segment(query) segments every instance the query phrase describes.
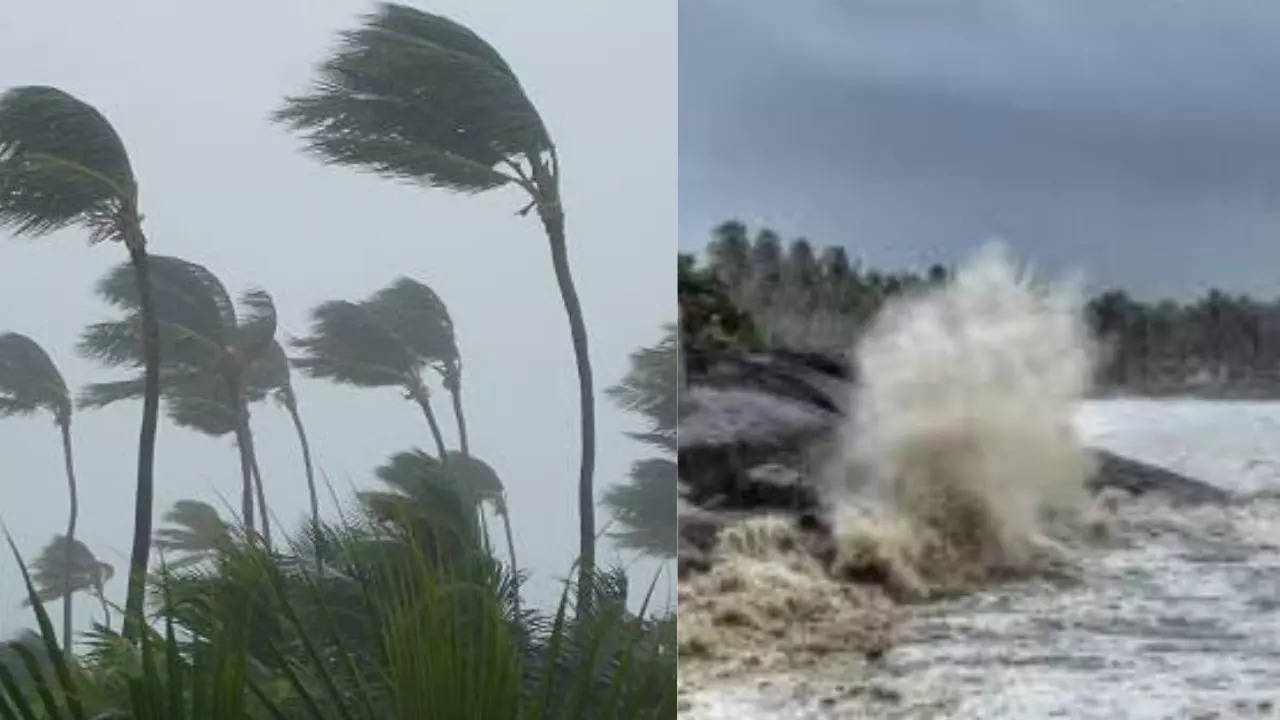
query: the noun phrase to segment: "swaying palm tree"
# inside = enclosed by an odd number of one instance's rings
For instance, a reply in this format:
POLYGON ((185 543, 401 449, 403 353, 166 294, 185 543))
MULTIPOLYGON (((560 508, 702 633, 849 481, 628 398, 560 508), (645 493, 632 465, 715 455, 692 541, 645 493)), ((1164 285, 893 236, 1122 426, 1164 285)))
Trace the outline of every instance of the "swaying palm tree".
MULTIPOLYGON (((234 432, 241 460, 243 521, 247 530, 254 530, 254 481, 257 476, 257 493, 262 512, 263 535, 270 544, 270 531, 249 423, 248 402, 260 400, 275 387, 257 387, 252 369, 274 341, 276 315, 272 299, 264 290, 251 290, 242 295, 240 315, 221 281, 203 266, 169 256, 153 256, 152 279, 158 309, 159 341, 164 350, 163 373, 168 414, 176 423, 216 437, 234 432)), ((139 349, 134 334, 138 309, 137 296, 126 281, 127 268, 120 267, 107 274, 97 289, 104 299, 127 313, 126 319, 92 324, 81 339, 80 350, 112 366, 137 366, 139 349)), ((140 379, 133 379, 88 385, 79 400, 82 407, 99 407, 137 396, 143 387, 140 379)))
POLYGON ((138 207, 138 188, 124 144, 108 121, 93 107, 54 87, 27 86, 11 89, 0 96, 0 225, 19 235, 37 236, 72 225, 87 226, 91 242, 110 241, 122 243, 128 251, 137 289, 144 373, 143 412, 140 433, 133 542, 131 553, 124 633, 127 638, 135 637, 141 618, 150 547, 155 437, 158 418, 160 356, 157 325, 148 276, 148 255, 138 207))
MULTIPOLYGON (((610 488, 603 500, 626 530, 611 535, 623 546, 661 557, 672 557, 676 554, 677 536, 676 518, 677 466, 673 460, 663 457, 640 460, 633 464, 628 483, 610 488)), ((662 339, 656 346, 643 348, 631 354, 631 368, 621 383, 608 389, 608 393, 623 409, 640 413, 648 419, 650 427, 647 432, 630 434, 636 439, 655 447, 668 455, 675 455, 678 414, 678 388, 680 382, 677 331, 675 325, 666 325, 662 339)))
POLYGON ((167 567, 173 569, 195 564, 211 558, 220 550, 227 548, 231 540, 231 529, 220 517, 215 509, 206 503, 192 500, 179 500, 163 519, 172 526, 158 530, 155 542, 159 549, 178 554, 174 560, 165 559, 167 567))
POLYGON ((362 387, 401 387, 407 399, 416 402, 425 414, 440 459, 448 455, 421 373, 424 368, 433 367, 452 385, 461 441, 465 444, 465 428, 459 399, 461 366, 454 339, 452 323, 443 303, 428 287, 407 278, 402 278, 362 302, 332 301, 324 303, 312 311, 312 335, 292 342, 304 354, 293 362, 311 376, 362 387))
MULTIPOLYGON (((69 512, 66 536, 74 541, 78 512, 78 498, 72 451, 71 432, 72 406, 65 381, 47 353, 32 338, 16 333, 0 334, 0 417, 29 414, 42 410, 50 412, 61 433, 65 469, 69 492, 69 512)), ((63 610, 63 652, 70 655, 71 643, 72 602, 70 592, 66 592, 63 610)), ((65 572, 63 588, 71 588, 72 544, 66 543, 65 572)))
MULTIPOLYGON (((579 474, 580 566, 584 577, 594 574, 595 550, 593 477, 595 450, 594 395, 585 324, 569 266, 557 151, 539 115, 513 72, 495 49, 467 28, 448 19, 403 6, 383 3, 357 30, 344 33, 342 47, 319 68, 320 78, 312 94, 288 99, 275 118, 306 135, 308 149, 325 161, 367 169, 389 177, 465 193, 481 192, 507 185, 519 186, 531 199, 523 212, 536 208, 549 243, 553 267, 568 318, 579 379, 582 454, 579 474)), ((587 608, 589 583, 581 583, 580 607, 587 608)))
MULTIPOLYGON (((65 607, 70 606, 72 593, 84 590, 90 591, 100 602, 104 615, 103 625, 110 627, 110 609, 104 593, 104 584, 114 576, 114 569, 108 564, 100 562, 82 542, 74 540, 69 542, 66 536, 56 535, 32 564, 32 580, 37 590, 37 596, 42 603, 62 599, 65 607)), ((64 639, 64 652, 68 652, 69 626, 64 639)), ((23 606, 30 606, 30 600, 23 600, 23 606)))

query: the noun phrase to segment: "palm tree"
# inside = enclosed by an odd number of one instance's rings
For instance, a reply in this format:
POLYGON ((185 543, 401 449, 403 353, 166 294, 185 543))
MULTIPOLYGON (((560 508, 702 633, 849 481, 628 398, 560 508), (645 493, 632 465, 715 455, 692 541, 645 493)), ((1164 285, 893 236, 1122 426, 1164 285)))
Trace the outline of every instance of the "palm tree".
POLYGON ((211 558, 220 550, 226 549, 232 538, 231 529, 220 517, 215 509, 206 503, 192 500, 179 500, 163 519, 172 526, 163 528, 157 532, 155 543, 162 550, 179 554, 175 560, 166 562, 167 567, 173 569, 199 563, 211 558))
POLYGON ((19 235, 37 236, 72 225, 87 226, 91 242, 120 241, 128 250, 138 297, 144 370, 143 411, 139 442, 134 531, 131 553, 124 632, 127 638, 134 638, 140 624, 150 548, 154 453, 160 389, 158 328, 148 280, 148 255, 138 207, 138 189, 123 142, 108 121, 95 108, 54 87, 24 85, 0 94, 0 225, 19 235))
MULTIPOLYGON (((38 343, 24 335, 16 333, 0 333, 0 417, 29 414, 42 410, 51 414, 60 431, 69 493, 69 512, 66 536, 74 541, 78 512, 78 498, 72 451, 71 430, 72 407, 70 397, 63 377, 49 356, 38 343)), ((63 650, 69 656, 71 649, 72 604, 70 592, 66 592, 63 610, 63 650)), ((66 555, 63 566, 65 570, 62 587, 70 589, 72 582, 72 543, 66 543, 66 555)))
MULTIPOLYGON (((245 529, 253 531, 255 477, 265 539, 270 542, 269 523, 249 423, 248 402, 259 400, 275 387, 257 387, 252 369, 274 341, 276 314, 270 294, 256 288, 241 296, 242 312, 237 316, 235 304, 218 278, 201 265, 170 256, 153 256, 152 261, 153 287, 158 310, 159 342, 165 351, 162 372, 165 381, 164 394, 170 418, 178 424, 216 437, 234 432, 239 451, 242 476, 242 512, 245 529)), ((127 268, 117 267, 98 284, 99 295, 127 313, 125 319, 92 324, 83 335, 80 345, 81 352, 113 366, 137 366, 140 352, 134 334, 138 310, 138 298, 126 281, 127 268)), ((79 399, 82 407, 99 407, 138 396, 143 386, 138 377, 126 380, 88 385, 79 399)))
MULTIPOLYGON (((114 576, 114 569, 109 564, 98 561, 92 552, 80 541, 70 540, 65 535, 56 535, 42 551, 32 565, 32 580, 37 591, 37 596, 42 603, 62 599, 66 608, 70 606, 72 593, 83 590, 90 591, 100 602, 104 615, 104 625, 110 627, 110 609, 104 593, 104 584, 114 576)), ((64 653, 69 653, 70 630, 68 623, 64 628, 64 653)), ((30 605, 29 599, 23 602, 24 607, 30 605)))
POLYGON ((362 387, 400 387, 407 398, 419 404, 427 421, 440 459, 448 455, 430 400, 429 392, 422 376, 422 369, 434 368, 444 377, 454 395, 461 442, 465 443, 465 429, 459 398, 461 366, 453 334, 452 323, 443 303, 428 287, 407 278, 402 278, 361 302, 331 301, 322 304, 312 311, 312 335, 292 341, 303 354, 292 362, 311 376, 362 387))
MULTIPOLYGON (((676 552, 676 523, 677 466, 674 461, 666 457, 642 459, 633 464, 628 483, 610 488, 604 501, 625 529, 612 535, 621 545, 660 557, 673 557, 676 552)), ((630 355, 631 368, 620 383, 608 389, 607 393, 624 409, 642 414, 649 421, 647 432, 631 433, 632 437, 658 449, 666 455, 675 455, 680 374, 676 325, 664 325, 664 335, 657 345, 640 349, 630 355)))
POLYGON ((586 576, 595 571, 595 544, 593 479, 595 448, 594 394, 584 319, 569 266, 557 151, 538 113, 509 66, 494 48, 467 28, 445 18, 399 5, 382 3, 359 29, 344 33, 342 47, 319 67, 320 79, 311 95, 289 98, 275 119, 306 135, 308 150, 328 162, 357 167, 395 178, 466 193, 480 192, 512 184, 522 189, 531 200, 522 212, 536 208, 549 243, 553 268, 568 318, 579 381, 581 428, 581 458, 579 478, 580 564, 586 576))

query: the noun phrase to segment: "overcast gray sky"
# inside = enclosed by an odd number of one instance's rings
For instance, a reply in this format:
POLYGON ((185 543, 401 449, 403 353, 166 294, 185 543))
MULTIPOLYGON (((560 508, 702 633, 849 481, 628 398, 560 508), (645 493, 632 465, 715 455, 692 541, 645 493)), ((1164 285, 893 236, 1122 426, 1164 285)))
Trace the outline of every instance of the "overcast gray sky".
MULTIPOLYGON (((105 4, 83 0, 9 0, 0 27, 0 86, 54 84, 99 107, 122 135, 132 158, 152 251, 206 264, 234 292, 258 284, 274 294, 283 333, 305 333, 309 308, 331 298, 359 299, 403 273, 431 285, 450 307, 465 363, 464 389, 472 451, 494 465, 508 487, 519 561, 535 573, 530 590, 538 603, 551 604, 577 550, 576 488, 578 460, 577 386, 567 324, 538 220, 514 215, 526 202, 515 190, 470 197, 404 185, 324 165, 301 154, 297 139, 266 120, 285 95, 305 90, 316 64, 371 3, 294 0, 176 3, 153 0, 105 4)), ((597 386, 602 390, 626 373, 629 351, 660 338, 660 324, 674 319, 673 237, 676 231, 676 10, 673 3, 473 2, 441 0, 421 7, 465 23, 496 47, 518 74, 559 146, 572 266, 585 309, 597 386)), ((37 241, 0 239, 0 329, 25 332, 44 344, 73 386, 118 377, 74 354, 73 345, 85 325, 111 316, 91 287, 126 255, 120 246, 87 247, 83 230, 68 230, 37 241)), ((395 451, 432 444, 420 412, 393 391, 358 390, 294 378, 317 464, 345 495, 349 484, 369 486, 372 469, 395 451)), ((131 528, 139 402, 77 415, 74 427, 82 506, 79 536, 118 571, 109 593, 122 604, 131 528)), ((65 525, 66 492, 57 434, 48 418, 0 420, 0 515, 29 559, 65 525)), ((181 497, 238 505, 239 470, 235 446, 161 423, 157 455, 156 520, 181 497)), ((252 416, 270 507, 295 528, 308 507, 299 451, 286 413, 264 404, 252 416)), ((622 433, 640 428, 640 419, 620 412, 600 392, 598 494, 647 451, 622 433)), ((19 603, 15 565, 0 555, 0 638, 31 623, 19 603)), ((642 593, 656 564, 634 565, 632 596, 642 593)), ((453 420, 446 401, 436 403, 451 445, 453 420)), ((600 560, 630 562, 634 555, 605 549, 600 560)), ((77 614, 82 625, 94 604, 81 599, 77 614)))
POLYGON ((817 244, 842 244, 872 263, 895 266, 950 262, 990 236, 1004 237, 1020 256, 1048 269, 1082 269, 1094 285, 1118 283, 1141 295, 1187 295, 1214 285, 1273 298, 1280 295, 1280 135, 1280 5, 1253 1, 1103 0, 805 0, 788 4, 703 0, 680 4, 680 245, 690 250, 704 247, 710 227, 728 218, 772 226, 785 237, 807 236, 817 244))

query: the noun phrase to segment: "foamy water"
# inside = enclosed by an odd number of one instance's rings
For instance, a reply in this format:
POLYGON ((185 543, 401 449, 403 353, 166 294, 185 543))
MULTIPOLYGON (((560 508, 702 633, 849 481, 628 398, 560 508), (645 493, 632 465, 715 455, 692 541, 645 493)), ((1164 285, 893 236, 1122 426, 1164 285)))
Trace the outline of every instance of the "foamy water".
POLYGON ((902 640, 872 667, 839 658, 799 672, 727 679, 689 697, 687 718, 957 718, 1201 718, 1280 717, 1280 502, 1264 491, 1280 491, 1280 403, 1114 400, 1085 403, 1077 415, 1077 427, 1087 443, 1178 470, 1238 493, 1265 492, 1254 499, 1226 507, 1176 508, 1158 498, 1127 500, 1120 505, 1121 522, 1113 542, 1079 550, 1080 582, 1070 586, 1039 581, 1000 585, 951 600, 917 606, 903 629, 902 640))
MULTIPOLYGON (((684 716, 704 718, 909 717, 1008 718, 1135 718, 1280 716, 1280 404, 1127 400, 1084 402, 1092 356, 1076 286, 1035 284, 996 247, 979 252, 948 285, 886 307, 856 348, 860 380, 840 457, 825 498, 834 511, 835 574, 882 578, 895 598, 952 598, 909 605, 888 652, 868 664, 858 652, 797 653, 779 665, 791 671, 762 677, 745 664, 718 681, 700 678, 685 696, 684 716), (1157 496, 1119 500, 1111 529, 1102 542, 1090 541, 1083 485, 1092 468, 1083 446, 1092 445, 1179 471, 1248 499, 1223 506, 1175 507, 1157 496)), ((795 591, 832 593, 828 585, 780 582, 756 559, 751 571, 719 583, 742 596, 722 608, 697 597, 711 612, 689 615, 731 631, 751 622, 740 607, 750 600, 784 598, 764 615, 784 619, 782 644, 764 635, 749 640, 789 649, 788 634, 836 629, 798 613, 795 591)), ((719 599, 722 587, 706 582, 689 590, 719 599)), ((883 615, 873 611, 849 615, 849 622, 883 615)))

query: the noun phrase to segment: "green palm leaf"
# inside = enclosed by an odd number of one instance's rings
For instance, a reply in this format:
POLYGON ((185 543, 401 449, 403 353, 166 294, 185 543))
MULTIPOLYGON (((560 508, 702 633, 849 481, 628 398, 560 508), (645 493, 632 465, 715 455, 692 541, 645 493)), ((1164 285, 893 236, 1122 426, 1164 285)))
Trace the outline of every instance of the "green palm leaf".
POLYGON ((339 51, 319 68, 319 78, 310 95, 288 99, 274 119, 304 133, 308 150, 327 161, 357 166, 382 174, 461 191, 483 191, 515 179, 495 168, 513 156, 535 156, 552 146, 538 114, 509 67, 492 47, 465 27, 445 18, 399 5, 381 4, 376 12, 365 17, 363 28, 344 34, 339 51))
POLYGON ((19 235, 39 235, 81 222, 92 228, 91 240, 120 240, 121 225, 116 217, 135 203, 136 185, 124 145, 112 126, 96 109, 53 87, 27 86, 12 89, 0 96, 0 225, 19 235))
POLYGON ((32 338, 16 333, 0 333, 0 417, 8 415, 30 414, 39 410, 46 410, 60 422, 69 420, 71 409, 70 399, 66 385, 60 373, 47 353, 32 338))

